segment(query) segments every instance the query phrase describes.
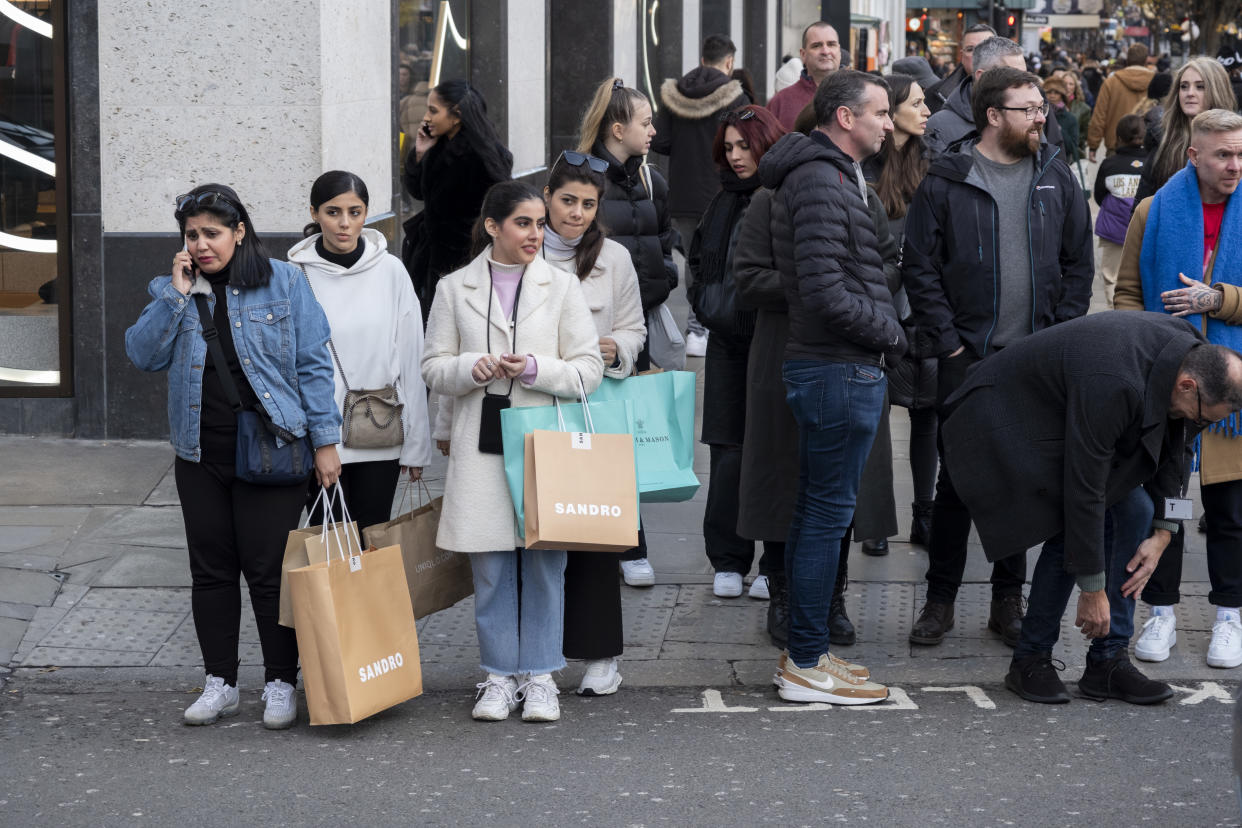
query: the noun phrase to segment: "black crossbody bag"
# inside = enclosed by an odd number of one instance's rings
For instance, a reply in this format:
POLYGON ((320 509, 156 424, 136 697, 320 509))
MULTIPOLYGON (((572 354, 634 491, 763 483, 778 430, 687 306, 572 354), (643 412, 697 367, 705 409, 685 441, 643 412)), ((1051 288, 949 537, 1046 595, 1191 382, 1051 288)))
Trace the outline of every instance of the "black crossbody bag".
MULTIPOLYGON (((501 426, 501 412, 511 406, 511 395, 515 379, 511 379, 506 394, 491 394, 484 386, 484 395, 481 401, 481 411, 478 450, 482 453, 503 455, 503 444, 501 426)), ((514 299, 510 322, 511 337, 513 346, 513 352, 516 353, 516 320, 522 284, 519 280, 514 299)), ((488 313, 486 324, 487 351, 490 357, 490 309, 495 286, 489 286, 488 313)))
POLYGON ((314 453, 308 436, 299 437, 274 423, 261 407, 245 408, 228 365, 206 297, 197 293, 194 298, 198 310, 203 336, 210 352, 227 399, 236 416, 237 434, 235 457, 235 473, 238 478, 255 485, 283 486, 306 482, 314 467, 314 453), (277 438, 285 443, 282 447, 277 445, 277 438))

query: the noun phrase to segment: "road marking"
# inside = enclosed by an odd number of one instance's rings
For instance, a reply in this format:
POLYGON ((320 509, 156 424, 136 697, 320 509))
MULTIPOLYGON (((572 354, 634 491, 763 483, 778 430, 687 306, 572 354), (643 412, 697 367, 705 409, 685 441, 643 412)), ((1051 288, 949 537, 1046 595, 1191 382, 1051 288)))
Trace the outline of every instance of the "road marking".
POLYGON ((1174 691, 1188 694, 1186 698, 1180 699, 1179 704, 1184 705, 1195 705, 1209 699, 1213 699, 1223 704, 1232 704, 1236 701, 1225 689, 1215 682, 1201 682, 1198 689, 1170 684, 1174 691))
POLYGON ((996 705, 979 686, 952 686, 950 687, 924 687, 920 689, 924 692, 963 692, 978 708, 986 710, 992 710, 996 709, 996 705))
POLYGON ((748 713, 757 712, 758 707, 731 707, 725 706, 720 691, 712 689, 706 689, 701 693, 703 704, 698 708, 689 708, 673 709, 671 713, 748 713))
POLYGON ((766 709, 771 712, 794 712, 818 710, 830 710, 841 708, 863 712, 885 710, 918 710, 919 708, 902 688, 889 686, 889 698, 884 702, 875 704, 855 705, 835 705, 828 703, 812 703, 771 706, 766 709))

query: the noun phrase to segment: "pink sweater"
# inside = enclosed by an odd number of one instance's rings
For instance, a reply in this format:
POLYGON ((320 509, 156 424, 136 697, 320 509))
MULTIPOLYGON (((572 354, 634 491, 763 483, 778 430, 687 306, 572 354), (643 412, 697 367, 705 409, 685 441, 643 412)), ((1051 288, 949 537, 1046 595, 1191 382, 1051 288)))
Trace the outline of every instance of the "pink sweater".
MULTIPOLYGON (((513 310, 518 288, 525 269, 524 265, 511 265, 501 264, 489 258, 488 263, 493 287, 507 319, 513 316, 513 310)), ((527 366, 518 379, 525 385, 530 385, 537 376, 537 363, 533 355, 527 353, 527 366)))

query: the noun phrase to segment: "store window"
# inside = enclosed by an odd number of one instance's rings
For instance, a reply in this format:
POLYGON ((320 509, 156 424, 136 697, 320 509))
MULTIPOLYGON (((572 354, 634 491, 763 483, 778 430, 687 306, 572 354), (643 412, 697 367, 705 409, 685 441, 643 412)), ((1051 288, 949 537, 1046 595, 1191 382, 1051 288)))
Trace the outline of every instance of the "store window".
POLYGON ((0 396, 33 396, 68 392, 68 258, 57 237, 67 238, 60 223, 64 220, 63 175, 57 156, 57 141, 62 139, 63 119, 58 115, 61 66, 53 22, 60 19, 60 3, 49 0, 0 0, 0 396))

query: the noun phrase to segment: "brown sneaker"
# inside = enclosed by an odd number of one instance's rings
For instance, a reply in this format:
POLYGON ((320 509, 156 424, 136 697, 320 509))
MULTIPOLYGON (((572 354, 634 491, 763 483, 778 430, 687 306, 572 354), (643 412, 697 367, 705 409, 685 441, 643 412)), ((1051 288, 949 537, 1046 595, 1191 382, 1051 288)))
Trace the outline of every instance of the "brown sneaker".
POLYGON ((929 600, 924 606, 909 635, 909 641, 914 644, 925 645, 936 645, 941 643, 946 633, 953 628, 955 622, 954 617, 954 607, 952 603, 942 603, 929 600))
MULTIPOLYGON (((865 680, 870 678, 869 669, 864 666, 841 659, 831 654, 828 654, 829 659, 855 676, 865 680)), ((782 650, 779 658, 777 674, 773 681, 779 685, 777 680, 781 672, 785 669, 788 658, 788 654, 787 650, 782 650)))
POLYGON ((779 675, 778 693, 785 701, 808 702, 822 702, 844 705, 860 705, 884 701, 888 696, 888 689, 882 685, 855 676, 825 653, 814 667, 800 668, 788 658, 779 675))

